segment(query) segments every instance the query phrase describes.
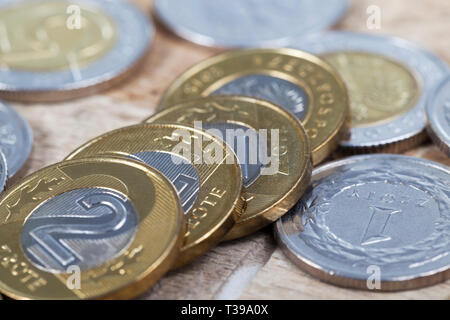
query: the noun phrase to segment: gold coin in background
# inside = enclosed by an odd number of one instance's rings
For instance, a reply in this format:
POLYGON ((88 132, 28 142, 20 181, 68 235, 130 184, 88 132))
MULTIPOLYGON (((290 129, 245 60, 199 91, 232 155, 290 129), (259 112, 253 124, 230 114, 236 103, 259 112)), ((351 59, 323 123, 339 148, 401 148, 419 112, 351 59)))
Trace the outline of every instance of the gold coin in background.
POLYGON ((343 52, 326 53, 322 57, 334 67, 342 77, 348 89, 350 101, 352 122, 351 126, 355 128, 376 125, 382 123, 386 123, 406 113, 414 107, 420 97, 421 91, 421 87, 413 73, 404 66, 388 58, 383 56, 365 52, 343 52))
POLYGON ((60 1, 48 0, 44 1, 20 2, 16 5, 0 10, 0 26, 3 42, 2 50, 0 50, 0 61, 12 69, 46 72, 62 69, 69 69, 71 61, 76 61, 79 66, 83 66, 88 63, 96 60, 107 53, 117 41, 117 31, 114 22, 106 14, 94 7, 81 3, 72 8, 79 10, 80 16, 79 21, 80 27, 68 28, 67 24, 71 22, 71 15, 67 14, 68 8, 74 5, 68 1, 60 1))
POLYGON ((200 97, 218 94, 223 95, 245 95, 270 101, 291 111, 303 124, 311 140, 312 158, 313 164, 317 165, 328 157, 338 146, 341 140, 348 136, 349 102, 346 88, 340 77, 329 64, 317 57, 295 49, 253 49, 227 52, 206 60, 194 66, 181 75, 167 90, 160 102, 159 110, 169 107, 180 102, 200 97))
POLYGON ((241 196, 242 186, 242 176, 240 166, 232 150, 220 140, 205 132, 189 127, 177 125, 155 124, 142 124, 116 130, 105 134, 88 142, 69 155, 66 159, 75 159, 102 154, 112 154, 128 157, 143 162, 165 174, 178 190, 187 219, 187 229, 182 249, 173 268, 179 267, 193 260, 206 252, 216 245, 234 225, 242 213, 244 201, 241 196), (213 155, 218 157, 209 162, 207 157, 210 152, 217 152, 213 155))
POLYGON ((297 202, 309 185, 311 176, 311 163, 310 142, 303 127, 297 118, 283 108, 266 101, 244 96, 213 96, 184 102, 170 108, 165 109, 154 115, 146 121, 150 123, 159 123, 170 122, 188 125, 199 125, 215 134, 220 134, 229 144, 233 144, 234 149, 241 164, 244 180, 245 199, 247 203, 246 209, 238 222, 226 236, 225 240, 236 239, 250 234, 277 220, 297 202))
POLYGON ((0 258, 2 262, 0 269, 0 292, 16 299, 104 299, 131 298, 145 291, 167 272, 176 259, 182 244, 185 227, 183 211, 175 188, 161 173, 136 161, 116 158, 93 158, 62 162, 43 169, 31 175, 4 194, 0 200, 0 258))

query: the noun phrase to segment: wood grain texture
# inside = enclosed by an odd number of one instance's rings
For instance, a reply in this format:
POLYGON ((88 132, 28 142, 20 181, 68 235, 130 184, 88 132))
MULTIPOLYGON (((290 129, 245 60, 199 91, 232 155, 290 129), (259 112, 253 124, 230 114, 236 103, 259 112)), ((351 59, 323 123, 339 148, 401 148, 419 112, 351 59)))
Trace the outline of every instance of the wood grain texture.
MULTIPOLYGON (((190 66, 221 51, 220 50, 201 47, 178 38, 157 24, 157 35, 152 49, 140 71, 120 86, 93 96, 64 103, 44 104, 12 104, 31 124, 35 137, 34 150, 26 166, 9 185, 25 175, 45 166, 61 160, 71 151, 89 139, 110 130, 139 122, 153 113, 161 94, 177 76, 190 66)), ((450 282, 421 290, 384 294, 343 289, 323 283, 305 274, 291 263, 277 248, 272 236, 273 231, 269 228, 244 239, 222 244, 191 264, 166 276, 156 286, 139 298, 144 299, 291 299, 372 299, 387 298, 416 299, 429 298, 434 299, 445 298, 450 295, 450 282)), ((431 50, 450 63, 450 38, 448 34, 450 27, 450 2, 439 0, 354 0, 349 12, 337 28, 342 29, 400 36, 411 40, 431 50), (369 5, 378 5, 382 11, 382 29, 377 31, 368 31, 366 25, 367 16, 366 10, 369 5)), ((450 160, 435 147, 427 145, 407 153, 450 165, 450 160)), ((134 0, 145 12, 150 12, 151 3, 147 0, 134 0)))

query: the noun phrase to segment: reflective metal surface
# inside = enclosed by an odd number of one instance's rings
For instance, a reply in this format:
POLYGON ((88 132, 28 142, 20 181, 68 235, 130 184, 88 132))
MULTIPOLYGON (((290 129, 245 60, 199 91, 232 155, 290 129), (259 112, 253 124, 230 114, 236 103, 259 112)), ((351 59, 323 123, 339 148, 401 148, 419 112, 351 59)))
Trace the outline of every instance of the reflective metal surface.
POLYGON ((416 288, 438 283, 449 277, 450 259, 450 169, 446 166, 422 159, 392 155, 373 155, 369 156, 352 157, 323 166, 314 171, 312 188, 293 209, 278 221, 275 228, 276 235, 286 253, 303 269, 325 281, 343 286, 368 289, 367 282, 371 274, 370 270, 378 269, 382 290, 396 290, 416 288))

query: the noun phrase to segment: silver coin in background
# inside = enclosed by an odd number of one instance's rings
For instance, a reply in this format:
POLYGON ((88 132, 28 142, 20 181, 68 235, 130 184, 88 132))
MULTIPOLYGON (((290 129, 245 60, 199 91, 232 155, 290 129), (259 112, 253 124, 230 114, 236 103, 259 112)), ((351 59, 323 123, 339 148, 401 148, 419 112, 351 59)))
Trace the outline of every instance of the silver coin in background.
POLYGON ((201 45, 216 47, 284 47, 293 38, 309 33, 323 30, 335 24, 346 13, 348 6, 348 0, 284 0, 278 1, 266 0, 155 0, 155 11, 160 20, 178 35, 188 40, 201 45))
POLYGON ((437 88, 434 94, 430 99, 427 108, 428 125, 427 129, 429 134, 438 147, 450 157, 450 74, 437 88))
POLYGON ((0 150, 0 193, 3 192, 4 189, 6 184, 7 178, 7 164, 6 159, 2 152, 0 150))
POLYGON ((327 282, 342 286, 363 289, 377 289, 386 291, 410 289, 432 285, 444 281, 450 277, 450 168, 427 160, 397 155, 372 155, 368 156, 356 156, 322 166, 314 171, 312 187, 295 207, 276 223, 275 234, 285 253, 305 271, 327 282))
POLYGON ((448 72, 448 66, 444 61, 431 53, 406 40, 398 38, 371 35, 347 32, 330 31, 299 38, 292 42, 289 46, 321 56, 338 70, 347 86, 350 98, 352 118, 351 139, 340 143, 344 150, 362 152, 378 151, 401 152, 420 144, 426 138, 425 131, 426 123, 425 108, 428 97, 435 87, 445 76, 448 72))
POLYGON ((5 156, 8 168, 8 177, 14 176, 25 163, 31 152, 33 140, 32 132, 30 127, 26 121, 13 109, 9 105, 0 102, 0 150, 5 156))
POLYGON ((83 97, 96 91, 109 88, 131 74, 144 58, 154 38, 155 30, 149 16, 127 1, 119 0, 78 0, 74 1, 12 0, 3 0, 0 5, 2 48, 0 52, 0 97, 9 100, 32 102, 46 102, 83 97))

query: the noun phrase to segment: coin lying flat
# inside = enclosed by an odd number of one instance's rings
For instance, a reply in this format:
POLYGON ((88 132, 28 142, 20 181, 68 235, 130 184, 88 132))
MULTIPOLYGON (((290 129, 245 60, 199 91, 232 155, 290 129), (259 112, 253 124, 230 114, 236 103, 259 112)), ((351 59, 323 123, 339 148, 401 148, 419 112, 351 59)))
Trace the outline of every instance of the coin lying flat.
POLYGON ((442 79, 446 75, 448 67, 444 62, 434 55, 403 39, 345 32, 327 32, 300 38, 293 42, 290 46, 319 55, 332 65, 340 74, 343 78, 349 91, 352 120, 351 139, 340 143, 345 151, 354 153, 380 151, 387 152, 401 152, 411 148, 423 142, 426 137, 425 132, 426 121, 424 111, 427 99, 431 91, 442 79))
POLYGON ((427 129, 434 142, 438 145, 443 152, 450 156, 450 76, 448 76, 437 88, 435 92, 428 102, 427 109, 428 125, 427 129))
POLYGON ((145 55, 154 36, 154 29, 149 20, 141 11, 125 1, 93 0, 60 1, 50 0, 27 1, 23 0, 4 0, 0 6, 0 37, 1 41, 0 56, 0 97, 7 99, 35 102, 68 99, 84 96, 98 90, 110 87, 131 73, 145 55))
POLYGON ((4 189, 6 184, 7 178, 7 173, 8 169, 7 168, 7 164, 6 159, 3 153, 0 150, 0 193, 3 192, 4 189))
POLYGON ((309 140, 300 122, 290 113, 284 109, 269 102, 242 96, 214 96, 182 103, 162 111, 149 118, 146 122, 172 122, 189 125, 198 125, 226 141, 235 151, 242 169, 244 181, 244 189, 247 206, 243 214, 237 223, 226 236, 225 240, 235 239, 252 233, 277 220, 297 202, 309 184, 311 172, 310 149, 309 140))
POLYGON ((450 236, 450 171, 448 167, 422 159, 395 155, 373 155, 352 157, 326 165, 314 171, 312 188, 292 210, 276 223, 275 234, 284 250, 302 269, 323 280, 340 286, 364 289, 397 290, 418 288, 442 282, 450 277, 450 236), (379 287, 373 287, 378 279, 379 287))
POLYGON ((0 271, 0 292, 16 299, 69 299, 128 298, 140 294, 157 281, 170 267, 179 252, 184 232, 184 216, 175 188, 161 173, 136 161, 116 158, 93 158, 59 163, 32 174, 6 193, 0 200, 0 257, 2 264, 0 271))
POLYGON ((8 167, 8 176, 10 177, 14 176, 25 163, 31 152, 33 140, 32 132, 30 127, 26 121, 13 109, 7 104, 0 102, 0 150, 5 156, 8 167))
POLYGON ((237 1, 217 0, 213 1, 203 0, 184 1, 172 0, 156 0, 155 5, 155 10, 158 16, 170 29, 183 38, 202 45, 222 47, 281 47, 287 44, 290 38, 304 34, 325 29, 337 22, 347 10, 348 0, 327 0, 323 1, 291 0, 276 2, 269 0, 245 0, 237 1))
POLYGON ((287 49, 254 49, 225 53, 204 61, 188 70, 171 85, 162 98, 159 108, 162 109, 182 101, 213 94, 242 95, 263 99, 286 108, 297 116, 302 122, 311 140, 312 158, 314 166, 318 164, 334 151, 347 133, 347 118, 349 114, 347 91, 341 79, 327 63, 313 56, 297 50, 287 49))
POLYGON ((177 268, 191 261, 214 247, 233 226, 241 214, 244 202, 241 196, 242 184, 242 174, 237 160, 232 150, 220 140, 205 132, 193 128, 175 125, 142 124, 135 126, 119 129, 105 134, 88 142, 69 155, 67 159, 73 159, 100 154, 112 154, 130 157, 143 162, 155 168, 167 176, 178 190, 186 214, 188 227, 182 249, 173 268, 177 268), (222 156, 209 162, 207 157, 211 150, 215 150, 222 156))

